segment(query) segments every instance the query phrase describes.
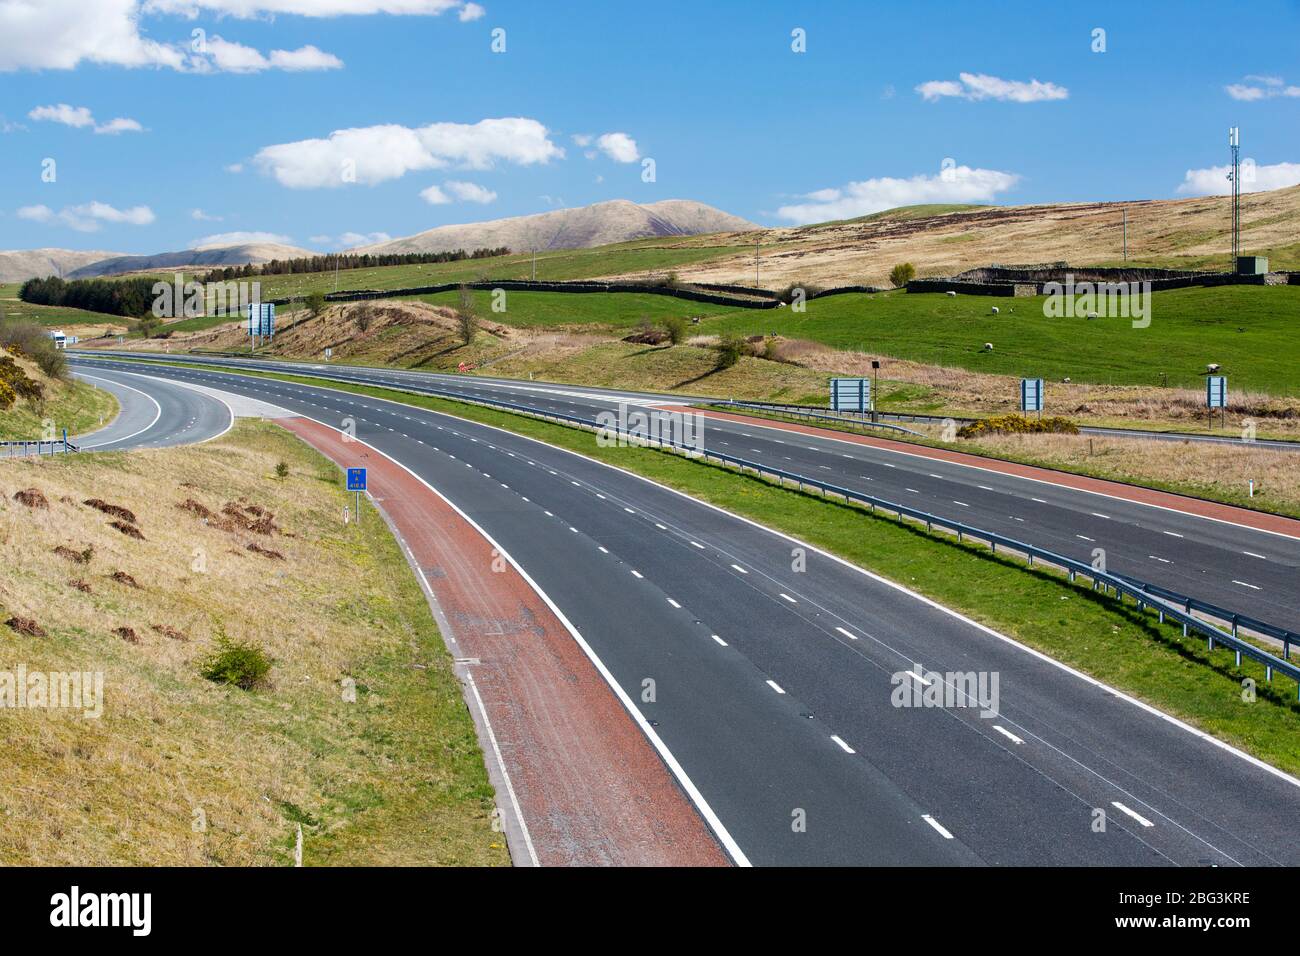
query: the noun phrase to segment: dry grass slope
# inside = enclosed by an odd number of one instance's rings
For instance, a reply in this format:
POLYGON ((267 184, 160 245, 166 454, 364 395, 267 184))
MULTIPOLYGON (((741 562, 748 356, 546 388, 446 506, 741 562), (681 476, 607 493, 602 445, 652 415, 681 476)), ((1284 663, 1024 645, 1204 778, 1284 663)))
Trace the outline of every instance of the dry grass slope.
POLYGON ((0 671, 103 671, 105 713, 95 721, 77 711, 0 709, 6 784, 0 791, 0 864, 282 865, 290 862, 297 824, 303 825, 306 864, 487 864, 508 862, 502 839, 491 827, 493 795, 457 681, 422 593, 387 529, 372 511, 362 527, 342 524, 345 495, 336 467, 270 423, 243 423, 218 442, 185 449, 0 463, 0 620, 31 621, 48 636, 37 637, 0 625, 0 671), (222 637, 259 645, 273 661, 267 686, 250 692, 201 678, 201 665, 222 637), (37 488, 47 507, 29 507, 14 498, 16 490, 37 488), (347 679, 355 681, 355 703, 344 699, 347 679), (281 460, 290 467, 286 478, 273 474, 281 460))

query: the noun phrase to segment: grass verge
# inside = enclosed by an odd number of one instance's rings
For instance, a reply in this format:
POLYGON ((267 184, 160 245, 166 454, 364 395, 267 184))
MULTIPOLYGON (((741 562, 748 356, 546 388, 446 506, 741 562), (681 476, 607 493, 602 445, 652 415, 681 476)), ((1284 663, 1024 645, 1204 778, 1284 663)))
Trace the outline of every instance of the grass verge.
POLYGON ((390 389, 323 381, 309 376, 244 372, 253 376, 332 388, 420 407, 503 428, 621 467, 804 540, 910 588, 1153 705, 1288 772, 1300 774, 1300 712, 1295 683, 1281 676, 1266 684, 1263 669, 1248 661, 1238 668, 1231 653, 1210 650, 1197 638, 1183 638, 1179 628, 1158 623, 1155 616, 1066 580, 1058 573, 990 553, 985 547, 936 536, 857 506, 778 486, 768 480, 646 448, 601 448, 591 433, 490 408, 390 389), (1249 677, 1257 684, 1257 698, 1247 703, 1241 683, 1249 677))
POLYGON ((20 617, 38 624, 45 637, 0 624, 0 672, 102 672, 103 716, 88 720, 81 710, 0 710, 0 746, 4 748, 6 784, 0 791, 0 863, 58 865, 285 865, 292 862, 298 824, 303 828, 305 865, 507 864, 504 839, 492 830, 493 793, 458 681, 420 587, 383 521, 342 524, 346 494, 337 467, 274 424, 241 422, 221 440, 188 448, 0 462, 0 622, 20 617), (272 667, 247 690, 203 678, 216 654, 235 647, 245 659, 268 658, 272 667), (27 507, 12 496, 26 488, 39 488, 47 507, 27 507), (133 514, 107 513, 87 502, 98 495, 133 514), (139 532, 137 537, 109 524, 115 520, 139 532))

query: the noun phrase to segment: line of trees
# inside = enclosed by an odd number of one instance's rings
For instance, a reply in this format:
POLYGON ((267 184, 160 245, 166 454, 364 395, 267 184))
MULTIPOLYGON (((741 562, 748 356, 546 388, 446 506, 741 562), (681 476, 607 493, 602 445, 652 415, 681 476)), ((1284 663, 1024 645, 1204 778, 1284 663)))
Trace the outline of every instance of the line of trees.
POLYGON ((462 249, 440 252, 393 254, 353 254, 323 255, 286 260, 274 259, 259 265, 250 264, 213 269, 206 274, 204 281, 224 281, 255 276, 312 273, 390 266, 452 262, 496 257, 510 254, 510 248, 503 246, 492 248, 481 248, 470 251, 462 249))
POLYGON ((119 279, 83 279, 68 281, 58 277, 30 278, 20 288, 19 296, 22 301, 38 305, 63 306, 112 315, 136 318, 149 314, 154 298, 153 289, 155 279, 139 277, 119 279))

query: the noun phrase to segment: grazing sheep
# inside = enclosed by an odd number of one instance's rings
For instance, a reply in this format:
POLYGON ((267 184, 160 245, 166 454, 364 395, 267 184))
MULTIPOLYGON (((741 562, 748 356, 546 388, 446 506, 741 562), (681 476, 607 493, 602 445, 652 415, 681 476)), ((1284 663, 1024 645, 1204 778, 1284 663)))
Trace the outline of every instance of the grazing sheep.
POLYGON ((1090 320, 1099 318, 1098 312, 1093 311, 1087 312, 1086 318, 1090 320))
POLYGON ((994 347, 992 343, 988 343, 986 342, 983 347, 983 351, 988 352, 993 351, 994 347))
POLYGON ((945 294, 950 297, 954 297, 957 295, 956 291, 951 290, 947 290, 945 294))
POLYGON ((991 314, 994 315, 998 315, 999 313, 999 308, 995 306, 996 307, 992 307, 991 314))
POLYGON ((1221 368, 1220 364, 1216 363, 1211 363, 1207 365, 1207 372, 1212 374, 1219 372, 1221 368))

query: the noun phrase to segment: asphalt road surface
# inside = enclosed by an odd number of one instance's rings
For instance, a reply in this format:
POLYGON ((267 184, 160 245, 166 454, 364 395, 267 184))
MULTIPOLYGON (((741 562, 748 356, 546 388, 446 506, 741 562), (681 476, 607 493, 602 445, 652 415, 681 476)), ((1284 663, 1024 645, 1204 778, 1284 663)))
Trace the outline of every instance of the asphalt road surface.
MULTIPOLYGON (((1026 478, 823 437, 796 435, 770 427, 709 420, 704 423, 704 447, 816 478, 1007 536, 1091 564, 1101 555, 1108 570, 1177 591, 1284 628, 1300 632, 1300 539, 1026 478)), ((259 360, 193 358, 209 364, 323 374, 350 381, 469 394, 587 418, 618 407, 619 403, 652 404, 678 400, 653 394, 452 375, 259 360)))
MULTIPOLYGON (((395 459, 440 491, 501 544, 578 631, 659 735, 722 824, 721 839, 737 861, 757 864, 1300 865, 1292 823, 1300 811, 1300 783, 959 616, 813 549, 806 552, 806 570, 795 570, 797 542, 622 471, 535 441, 454 417, 334 390, 196 369, 155 367, 148 374, 170 381, 189 381, 255 398, 338 428, 351 418, 358 438, 395 459), (947 692, 949 706, 924 706, 924 691, 947 692), (984 693, 962 680, 965 674, 984 676, 984 693)), ((801 467, 828 465, 884 479, 888 464, 865 449, 745 431, 720 426, 709 433, 714 442, 744 441, 747 454, 787 454, 801 467)), ((1023 496, 990 477, 986 513, 1027 508, 1023 496)), ((1044 487, 1045 511, 1079 517, 1079 502, 1044 487)), ((609 399, 550 391, 535 400, 591 408, 609 399)), ((954 474, 932 479, 931 496, 971 477, 954 474)), ((1182 520, 1160 512, 1142 517, 1145 522, 1182 520)), ((916 470, 903 456, 892 456, 898 470, 916 470)), ((1132 534, 1162 531, 1133 525, 1132 534)), ((1207 547, 1215 531, 1201 529, 1207 547)))
POLYGON ((166 447, 203 441, 228 431, 233 421, 232 410, 220 400, 190 388, 157 377, 117 368, 92 368, 74 363, 74 375, 111 393, 119 400, 120 412, 115 419, 104 427, 88 434, 69 438, 83 451, 104 451, 166 447))

